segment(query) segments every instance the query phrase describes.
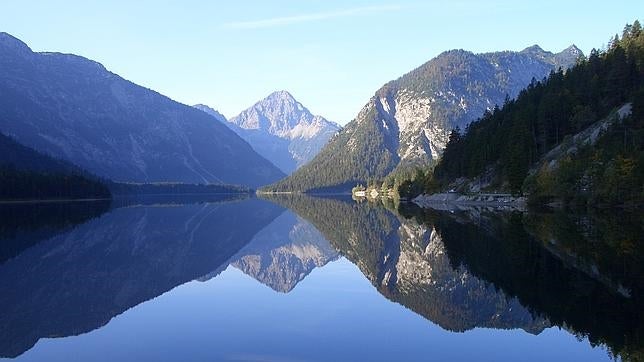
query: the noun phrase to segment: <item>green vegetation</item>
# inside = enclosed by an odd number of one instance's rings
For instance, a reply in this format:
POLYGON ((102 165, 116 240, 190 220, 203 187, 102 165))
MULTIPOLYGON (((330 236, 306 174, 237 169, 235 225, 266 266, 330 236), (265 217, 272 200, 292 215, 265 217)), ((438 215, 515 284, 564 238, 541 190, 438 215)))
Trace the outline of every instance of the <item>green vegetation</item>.
POLYGON ((492 178, 484 180, 491 185, 517 193, 528 192, 534 202, 556 199, 568 202, 574 200, 596 204, 642 203, 644 199, 644 139, 644 33, 638 20, 632 25, 627 25, 621 38, 615 35, 606 51, 593 50, 588 59, 581 61, 570 70, 553 72, 543 81, 534 81, 513 100, 507 100, 502 108, 496 108, 468 126, 463 135, 457 129, 453 131, 441 160, 435 169, 436 178, 445 186, 459 178, 480 179, 492 169, 492 178), (541 165, 544 156, 558 145, 571 141, 571 136, 581 132, 629 102, 633 105, 632 115, 620 122, 616 122, 594 141, 577 147, 576 151, 563 155, 557 164, 541 165), (535 174, 529 178, 530 170, 536 168, 535 174))
POLYGON ((331 140, 313 160, 285 179, 262 190, 269 192, 348 192, 357 183, 384 183, 388 189, 397 189, 401 182, 401 175, 407 174, 413 176, 417 168, 426 169, 435 165, 435 152, 448 136, 447 132, 455 126, 463 126, 482 114, 491 102, 502 102, 506 94, 516 95, 534 76, 543 77, 552 69, 561 66, 565 69, 574 63, 573 59, 579 54, 577 49, 572 47, 558 54, 546 52, 536 46, 521 52, 504 52, 477 54, 462 50, 453 50, 445 52, 399 78, 384 85, 369 101, 355 118, 331 140), (414 125, 401 128, 400 121, 414 125), (414 110, 421 104, 427 104, 432 106, 414 110), (425 134, 426 127, 434 130, 431 135, 425 134))
POLYGON ((305 195, 267 196, 272 201, 289 208, 313 224, 342 255, 355 264, 384 297, 401 304, 446 329, 462 331, 477 327, 506 328, 522 328, 535 335, 551 325, 564 328, 580 338, 587 338, 593 346, 605 344, 612 356, 629 360, 642 356, 642 316, 644 281, 641 277, 644 254, 643 244, 637 242, 643 231, 642 216, 637 213, 598 212, 590 214, 572 214, 563 210, 541 213, 496 213, 478 209, 448 212, 417 208, 409 204, 400 204, 403 217, 376 204, 347 202, 334 198, 318 198, 305 195))
POLYGON ((574 214, 562 210, 544 213, 509 213, 475 212, 471 214, 462 211, 444 212, 408 207, 403 213, 435 228, 443 242, 453 268, 464 267, 475 277, 488 281, 511 298, 515 298, 535 315, 543 316, 553 325, 563 327, 581 339, 586 337, 593 346, 606 345, 611 355, 625 361, 640 360, 644 350, 642 336, 644 321, 642 316, 644 283, 641 277, 644 258, 644 245, 638 242, 643 232, 642 216, 638 213, 608 213, 574 214))
POLYGON ((433 192, 437 190, 439 186, 435 179, 432 172, 426 172, 422 169, 418 167, 411 175, 407 174, 401 174, 394 176, 394 182, 393 182, 395 193, 402 199, 411 199, 419 195, 424 192, 433 192))
POLYGON ((391 172, 398 161, 395 145, 389 145, 382 132, 378 131, 379 123, 376 119, 377 115, 375 108, 371 108, 365 116, 364 122, 352 122, 330 140, 326 147, 310 162, 288 177, 272 185, 264 187, 260 191, 273 192, 300 191, 304 192, 335 191, 348 191, 356 184, 375 178, 382 178, 391 172))
POLYGON ((101 182, 97 180, 89 178, 81 174, 74 174, 59 172, 53 172, 49 173, 19 170, 14 167, 9 167, 5 166, 0 168, 0 200, 32 200, 55 199, 63 200, 70 199, 102 199, 111 197, 109 189, 101 182))
POLYGON ((205 185, 201 184, 173 183, 111 183, 110 188, 111 192, 116 195, 160 195, 203 194, 234 194, 251 193, 250 189, 244 186, 217 184, 209 184, 205 185))
POLYGON ((37 152, 16 142, 7 136, 0 134, 0 200, 66 199, 111 198, 110 193, 104 182, 73 165, 37 152))

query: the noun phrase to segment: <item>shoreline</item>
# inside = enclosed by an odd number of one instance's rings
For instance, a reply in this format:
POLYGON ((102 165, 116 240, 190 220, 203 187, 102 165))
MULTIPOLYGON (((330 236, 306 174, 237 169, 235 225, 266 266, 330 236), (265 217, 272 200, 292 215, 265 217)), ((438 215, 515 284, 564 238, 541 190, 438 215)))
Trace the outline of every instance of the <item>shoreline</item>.
POLYGON ((452 206, 456 207, 463 206, 470 206, 489 207, 523 209, 527 208, 527 197, 516 197, 509 194, 487 194, 465 195, 454 193, 438 193, 429 195, 425 194, 417 196, 410 201, 419 206, 425 208, 436 208, 431 205, 452 206))
POLYGON ((114 198, 88 198, 86 199, 43 199, 21 200, 0 200, 0 205, 7 204, 28 204, 49 203, 58 203, 81 202, 85 202, 106 201, 110 201, 114 198))

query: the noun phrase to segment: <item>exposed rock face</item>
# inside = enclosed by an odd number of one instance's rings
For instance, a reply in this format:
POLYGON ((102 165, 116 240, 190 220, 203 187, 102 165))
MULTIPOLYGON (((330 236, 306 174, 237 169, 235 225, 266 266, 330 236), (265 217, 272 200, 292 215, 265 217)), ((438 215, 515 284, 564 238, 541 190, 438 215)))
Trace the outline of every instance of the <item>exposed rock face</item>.
POLYGON ((546 319, 534 316, 514 297, 510 297, 490 283, 473 276, 464 266, 455 267, 451 264, 441 237, 435 229, 409 222, 401 224, 399 228, 399 234, 401 238, 399 252, 396 263, 391 265, 383 275, 379 288, 382 293, 419 313, 444 328, 455 331, 463 331, 478 327, 497 328, 503 329, 520 328, 530 333, 537 334, 550 325, 546 319))
POLYGON ((230 264, 266 285, 279 292, 289 292, 314 269, 325 265, 338 257, 338 253, 321 234, 309 222, 295 216, 291 211, 287 211, 258 233, 248 245, 242 249, 238 255, 230 264))
MULTIPOLYGON (((321 117, 314 115, 288 92, 284 91, 279 91, 271 94, 267 97, 228 121, 229 127, 248 142, 261 155, 273 163, 284 172, 288 174, 312 159, 328 141, 340 128, 340 126, 321 117)), ((198 105, 197 107, 207 112, 221 120, 221 115, 198 105)))
POLYGON ((439 158, 447 143, 449 134, 456 127, 463 129, 471 122, 482 116, 484 112, 504 103, 506 96, 513 98, 534 79, 539 80, 545 77, 553 70, 570 67, 582 53, 573 45, 557 55, 534 46, 519 52, 501 52, 477 54, 462 50, 447 51, 398 79, 388 83, 378 90, 358 114, 310 163, 274 187, 279 190, 296 190, 303 191, 345 185, 351 188, 357 182, 365 182, 372 178, 382 178, 394 170, 433 163, 439 158), (329 172, 320 172, 332 168, 329 172))
POLYGON ((26 146, 77 165, 99 176, 119 181, 134 182, 162 182, 219 183, 240 184, 255 187, 275 181, 285 175, 253 150, 247 143, 226 127, 200 111, 130 82, 108 71, 101 64, 76 55, 32 52, 27 45, 5 33, 0 33, 0 131, 26 146))

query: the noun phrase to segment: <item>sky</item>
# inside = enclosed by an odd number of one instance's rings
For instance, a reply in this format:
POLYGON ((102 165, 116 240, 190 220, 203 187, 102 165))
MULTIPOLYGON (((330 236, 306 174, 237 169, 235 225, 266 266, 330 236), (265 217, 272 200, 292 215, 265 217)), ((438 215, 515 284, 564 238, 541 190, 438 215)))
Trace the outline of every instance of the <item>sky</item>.
POLYGON ((0 31, 7 32, 27 43, 34 51, 54 51, 81 55, 99 62, 111 71, 138 84, 155 90, 185 104, 205 103, 231 118, 275 90, 287 90, 314 113, 344 125, 353 119, 375 91, 388 81, 397 78, 446 50, 459 48, 477 52, 521 49, 537 43, 546 50, 559 51, 574 43, 585 52, 604 46, 608 39, 644 13, 644 0, 533 1, 499 0, 414 1, 256 0, 247 1, 91 0, 0 0, 0 31))

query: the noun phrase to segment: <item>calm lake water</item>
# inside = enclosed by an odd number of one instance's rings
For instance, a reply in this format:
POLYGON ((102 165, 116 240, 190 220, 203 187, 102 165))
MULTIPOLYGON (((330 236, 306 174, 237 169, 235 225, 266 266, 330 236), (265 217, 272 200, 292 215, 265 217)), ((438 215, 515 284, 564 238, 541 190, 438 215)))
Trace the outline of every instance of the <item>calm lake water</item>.
POLYGON ((441 211, 302 196, 264 200, 255 198, 239 199, 217 196, 206 198, 117 200, 110 202, 60 203, 0 206, 0 357, 18 361, 488 361, 599 361, 620 358, 636 360, 644 355, 644 224, 642 215, 623 213, 574 214, 569 212, 524 213, 475 209, 441 211))

